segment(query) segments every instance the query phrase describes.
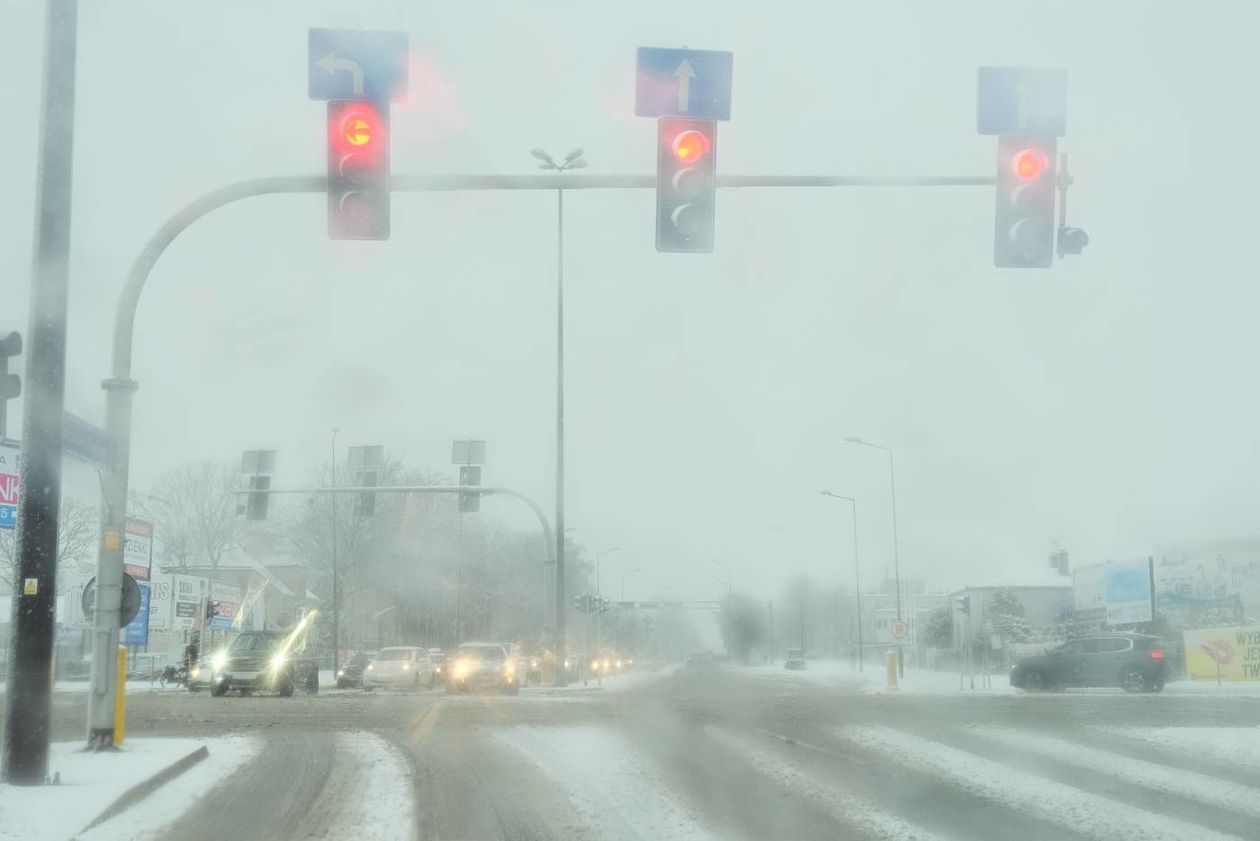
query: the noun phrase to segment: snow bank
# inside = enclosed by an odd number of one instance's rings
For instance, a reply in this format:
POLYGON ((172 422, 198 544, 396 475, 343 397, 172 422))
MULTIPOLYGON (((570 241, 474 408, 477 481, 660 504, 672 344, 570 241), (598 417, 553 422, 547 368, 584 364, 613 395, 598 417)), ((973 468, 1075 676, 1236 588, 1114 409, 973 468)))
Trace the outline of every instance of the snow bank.
MULTIPOLYGON (((81 830, 126 791, 206 744, 211 755, 181 776, 195 773, 203 786, 253 753, 245 739, 129 739, 115 752, 82 752, 82 741, 53 743, 50 750, 49 771, 60 775, 61 785, 36 787, 0 786, 0 838, 27 841, 63 841, 81 830)), ((136 806, 98 828, 103 831, 111 824, 128 823, 127 830, 121 834, 90 834, 82 838, 134 838, 140 830, 135 822, 137 817, 161 819, 156 810, 144 810, 136 806)))
POLYGON ((1027 772, 930 740, 882 726, 849 726, 838 730, 841 737, 866 750, 876 752, 937 778, 985 800, 1006 805, 1062 827, 1070 833, 1103 841, 1222 841, 1234 838, 1197 825, 1145 810, 1027 772))

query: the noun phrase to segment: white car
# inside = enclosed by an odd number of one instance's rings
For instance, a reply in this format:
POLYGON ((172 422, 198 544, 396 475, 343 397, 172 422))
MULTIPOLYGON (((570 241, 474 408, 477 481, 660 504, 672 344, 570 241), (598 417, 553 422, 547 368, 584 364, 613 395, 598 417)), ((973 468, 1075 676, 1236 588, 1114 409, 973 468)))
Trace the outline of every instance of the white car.
POLYGON ((365 691, 370 691, 377 688, 423 689, 431 687, 434 682, 434 665, 425 648, 416 646, 383 647, 363 672, 362 684, 365 691))

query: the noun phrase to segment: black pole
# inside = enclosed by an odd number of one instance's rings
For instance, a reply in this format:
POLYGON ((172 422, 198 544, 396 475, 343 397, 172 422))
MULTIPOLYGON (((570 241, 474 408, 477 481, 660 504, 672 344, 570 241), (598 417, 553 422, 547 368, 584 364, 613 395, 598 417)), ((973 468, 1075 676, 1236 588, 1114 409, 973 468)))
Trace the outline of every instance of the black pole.
POLYGON ((67 297, 71 196, 76 49, 77 0, 48 0, 47 9, 32 281, 25 377, 26 393, 22 425, 23 454, 20 472, 21 497, 16 538, 18 569, 14 585, 3 757, 0 776, 13 785, 42 785, 47 775, 57 564, 57 537, 61 484, 61 442, 64 399, 67 297))

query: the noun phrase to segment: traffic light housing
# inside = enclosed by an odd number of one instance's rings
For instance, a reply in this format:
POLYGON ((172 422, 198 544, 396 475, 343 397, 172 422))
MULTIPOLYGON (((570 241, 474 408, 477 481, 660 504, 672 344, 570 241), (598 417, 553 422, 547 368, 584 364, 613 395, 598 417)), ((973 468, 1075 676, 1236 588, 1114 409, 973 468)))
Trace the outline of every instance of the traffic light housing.
POLYGON ((340 240, 388 240, 390 235, 390 170, 388 105, 367 101, 342 101, 328 102, 327 140, 328 162, 328 233, 330 238, 340 240))
POLYGON ((964 614, 970 614, 970 595, 964 595, 956 599, 959 611, 964 614))
POLYGON ((249 483, 250 491, 256 491, 247 495, 246 518, 253 521, 261 521, 267 518, 270 494, 264 492, 270 490, 271 475, 255 475, 249 477, 249 483))
POLYGON ((656 250, 663 252, 711 253, 714 248, 716 192, 716 121, 663 117, 658 120, 658 149, 656 250))
POLYGON ((1017 268, 1043 268, 1051 266, 1055 252, 1056 162, 1056 138, 1003 136, 998 139, 994 257, 994 266, 1017 268))
POLYGON ((8 373, 9 358, 22 354, 22 341, 21 334, 17 332, 0 333, 0 440, 5 439, 7 432, 7 401, 21 396, 21 377, 15 373, 8 373))
MULTIPOLYGON (((460 485, 465 487, 472 486, 481 486, 481 467, 477 465, 462 465, 460 469, 460 485)), ((461 493, 459 495, 459 512, 464 513, 477 513, 480 508, 480 493, 461 493)))

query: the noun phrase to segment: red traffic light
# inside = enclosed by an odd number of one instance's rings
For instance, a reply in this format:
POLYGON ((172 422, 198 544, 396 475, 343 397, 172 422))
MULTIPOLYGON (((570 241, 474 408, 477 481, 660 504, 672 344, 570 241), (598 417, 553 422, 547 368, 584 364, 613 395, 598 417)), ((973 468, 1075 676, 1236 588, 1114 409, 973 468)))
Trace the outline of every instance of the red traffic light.
POLYGON ((379 112, 373 104, 365 102, 354 102, 344 106, 333 113, 329 126, 329 140, 332 147, 342 153, 358 152, 363 153, 371 153, 383 147, 385 139, 385 128, 379 112))
POLYGON ((1040 149, 1029 148, 1021 150, 1014 155, 1011 162, 1012 171, 1020 180, 1029 181, 1036 179, 1048 169, 1049 163, 1045 155, 1040 149))
POLYGON ((671 146, 672 153, 678 161, 686 163, 693 163, 704 157, 711 150, 711 142, 705 134, 699 131, 690 129, 682 132, 673 139, 671 146))

